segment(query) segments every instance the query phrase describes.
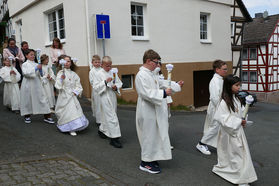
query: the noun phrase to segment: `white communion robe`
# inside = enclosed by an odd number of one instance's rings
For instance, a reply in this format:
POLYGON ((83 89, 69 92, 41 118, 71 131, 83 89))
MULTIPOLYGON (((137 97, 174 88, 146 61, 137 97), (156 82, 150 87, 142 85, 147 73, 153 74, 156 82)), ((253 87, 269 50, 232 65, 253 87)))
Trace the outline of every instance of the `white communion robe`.
POLYGON ((4 83, 3 98, 3 102, 4 106, 6 106, 10 108, 14 111, 16 110, 20 110, 20 93, 19 86, 17 82, 20 81, 21 77, 20 73, 15 69, 17 68, 13 68, 13 71, 15 71, 16 75, 12 74, 12 75, 10 74, 11 68, 11 67, 6 66, 0 69, 0 77, 3 79, 4 83))
POLYGON ((47 98, 43 90, 43 88, 39 71, 35 69, 38 64, 33 61, 28 60, 22 64, 23 81, 22 82, 20 92, 20 111, 22 116, 32 114, 49 114, 50 112, 50 108, 48 103, 47 98))
POLYGON ((52 68, 47 65, 42 65, 42 69, 43 75, 41 78, 42 79, 42 83, 45 93, 45 94, 47 97, 47 98, 50 108, 54 108, 55 104, 54 87, 56 76, 54 74, 52 68), (47 77, 49 74, 52 79, 50 81, 47 77))
POLYGON ((101 102, 100 97, 96 90, 95 88, 94 90, 94 81, 96 81, 97 77, 97 72, 102 69, 101 67, 99 68, 92 67, 92 68, 89 73, 89 77, 90 83, 92 87, 91 101, 91 105, 93 116, 94 117, 96 118, 96 123, 101 123, 101 102))
POLYGON ((172 155, 168 130, 169 129, 168 118, 168 111, 166 101, 164 97, 164 90, 160 89, 158 76, 155 76, 153 72, 146 68, 142 66, 136 76, 135 83, 138 96, 136 112, 136 125, 137 133, 139 141, 141 148, 141 160, 143 161, 150 162, 160 160, 167 160, 172 159, 172 155))
POLYGON ((84 115, 81 107, 79 102, 77 98, 78 95, 81 95, 83 89, 81 85, 79 76, 76 73, 69 69, 65 69, 65 78, 63 81, 61 78, 62 74, 63 76, 63 71, 61 70, 58 72, 56 80, 55 87, 59 92, 57 100, 55 109, 55 113, 58 119, 57 124, 58 129, 62 132, 68 132, 79 131, 84 129, 88 126, 89 122, 85 116, 84 115))
POLYGON ((234 184, 240 184, 249 183, 253 182, 257 180, 257 176, 252 162, 248 145, 245 135, 244 130, 241 124, 242 120, 242 110, 240 101, 234 97, 234 104, 237 112, 230 112, 225 101, 222 100, 215 114, 214 118, 220 125, 220 129, 218 135, 217 149, 218 163, 214 166, 212 171, 216 174, 228 181, 234 184))
POLYGON ((213 77, 210 82, 209 86, 210 100, 207 110, 207 113, 204 126, 203 136, 201 140, 202 143, 212 146, 216 148, 217 144, 217 136, 219 128, 219 124, 215 121, 213 119, 217 107, 221 100, 221 96, 223 88, 223 77, 216 73, 215 73, 213 77))
POLYGON ((107 85, 105 84, 105 80, 110 77, 112 77, 111 73, 107 72, 103 69, 102 69, 97 73, 96 77, 97 77, 96 81, 94 81, 94 91, 95 91, 99 94, 101 102, 101 124, 99 128, 100 131, 104 133, 107 137, 114 138, 121 137, 121 134, 119 122, 117 115, 117 100, 116 93, 120 94, 120 88, 122 87, 122 83, 117 74, 116 73, 115 84, 117 88, 117 91, 115 91, 111 88, 113 84, 112 82, 107 83, 107 85))

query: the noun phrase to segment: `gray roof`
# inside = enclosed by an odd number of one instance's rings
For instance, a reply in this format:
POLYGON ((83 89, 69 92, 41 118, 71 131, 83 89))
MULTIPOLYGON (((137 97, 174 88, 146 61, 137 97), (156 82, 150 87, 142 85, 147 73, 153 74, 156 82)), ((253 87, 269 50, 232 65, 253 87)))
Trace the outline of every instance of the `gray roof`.
POLYGON ((269 39, 275 28, 275 26, 279 19, 279 14, 275 14, 277 15, 272 15, 267 17, 266 19, 262 18, 254 18, 252 22, 245 23, 243 37, 243 44, 261 43, 265 43, 268 42, 269 39))

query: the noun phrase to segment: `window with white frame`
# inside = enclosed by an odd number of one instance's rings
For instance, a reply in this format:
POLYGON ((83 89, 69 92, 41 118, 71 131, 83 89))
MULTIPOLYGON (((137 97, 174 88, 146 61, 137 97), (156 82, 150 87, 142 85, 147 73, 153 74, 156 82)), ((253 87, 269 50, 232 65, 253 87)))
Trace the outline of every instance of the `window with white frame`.
POLYGON ((51 41, 56 37, 61 39, 65 39, 65 32, 64 15, 63 8, 60 7, 60 8, 51 12, 47 14, 48 18, 48 22, 49 36, 49 41, 51 41))
POLYGON ((248 49, 247 48, 243 48, 243 53, 242 51, 243 59, 248 59, 248 49))
POLYGON ((133 83, 134 75, 130 75, 132 74, 128 75, 122 75, 121 77, 123 85, 122 84, 122 89, 132 89, 133 87, 133 83))
POLYGON ((249 58, 252 59, 256 59, 257 57, 257 49, 255 48, 250 48, 249 53, 249 58))
POLYGON ((200 40, 204 40, 204 41, 209 39, 208 35, 209 31, 208 29, 209 23, 209 14, 203 13, 202 13, 200 15, 200 40))
POLYGON ((249 74, 249 82, 253 83, 257 83, 257 72, 255 71, 250 71, 249 74))
POLYGON ((248 72, 246 71, 242 71, 242 82, 248 82, 248 72))
POLYGON ((144 5, 136 4, 131 4, 131 32, 132 36, 145 36, 144 21, 144 10, 145 6, 144 5))

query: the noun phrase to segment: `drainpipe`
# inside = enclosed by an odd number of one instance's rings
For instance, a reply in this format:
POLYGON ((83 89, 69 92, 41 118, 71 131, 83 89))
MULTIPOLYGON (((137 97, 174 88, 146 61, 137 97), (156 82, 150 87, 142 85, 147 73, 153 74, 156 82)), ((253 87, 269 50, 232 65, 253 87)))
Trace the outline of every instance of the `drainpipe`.
POLYGON ((88 0, 85 0, 85 6, 86 26, 87 42, 87 51, 88 55, 87 58, 88 56, 87 62, 88 60, 88 65, 91 69, 91 65, 90 61, 91 57, 91 52, 90 37, 91 39, 90 35, 90 31, 89 20, 88 5, 88 0))

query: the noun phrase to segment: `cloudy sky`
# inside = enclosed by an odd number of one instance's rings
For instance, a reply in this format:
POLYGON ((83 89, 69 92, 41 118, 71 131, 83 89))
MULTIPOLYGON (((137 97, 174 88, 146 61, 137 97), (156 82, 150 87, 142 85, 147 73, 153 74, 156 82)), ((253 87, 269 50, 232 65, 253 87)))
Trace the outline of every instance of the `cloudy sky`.
POLYGON ((243 0, 244 3, 250 14, 253 19, 255 14, 255 13, 264 12, 266 10, 268 11, 269 15, 279 14, 279 0, 243 0))

